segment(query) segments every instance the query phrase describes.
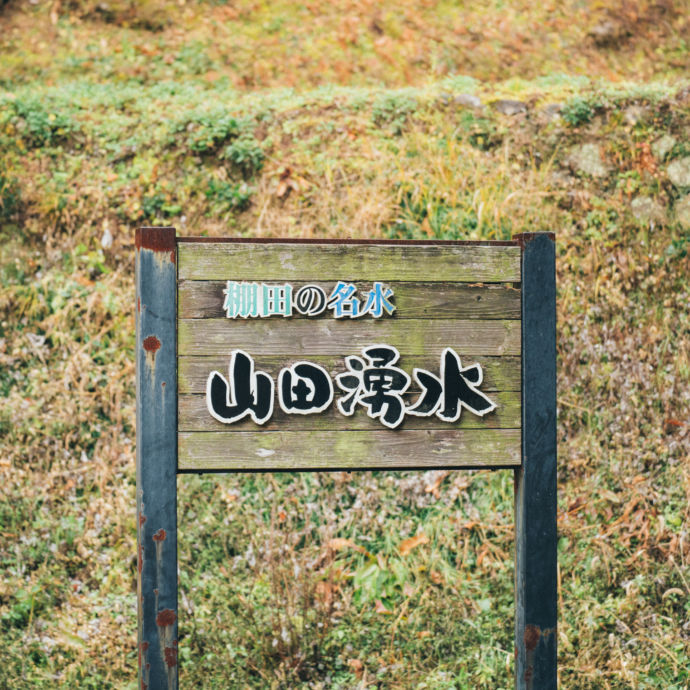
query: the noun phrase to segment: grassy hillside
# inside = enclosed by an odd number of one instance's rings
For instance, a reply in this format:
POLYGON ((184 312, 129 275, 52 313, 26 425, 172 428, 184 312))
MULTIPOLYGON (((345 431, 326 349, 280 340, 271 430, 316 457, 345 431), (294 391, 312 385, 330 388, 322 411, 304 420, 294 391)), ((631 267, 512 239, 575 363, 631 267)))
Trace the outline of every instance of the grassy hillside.
MULTIPOLYGON (((471 7, 429 0, 312 2, 11 1, 0 4, 0 644, 0 688, 135 688, 136 663, 134 479, 133 229, 140 224, 173 224, 181 235, 502 239, 523 231, 555 230, 558 244, 560 667, 562 688, 688 688, 690 648, 690 100, 687 3, 565 2, 539 9, 518 1, 471 7)), ((256 688, 512 688, 512 477, 507 473, 437 471, 184 477, 179 480, 181 687, 256 688)))

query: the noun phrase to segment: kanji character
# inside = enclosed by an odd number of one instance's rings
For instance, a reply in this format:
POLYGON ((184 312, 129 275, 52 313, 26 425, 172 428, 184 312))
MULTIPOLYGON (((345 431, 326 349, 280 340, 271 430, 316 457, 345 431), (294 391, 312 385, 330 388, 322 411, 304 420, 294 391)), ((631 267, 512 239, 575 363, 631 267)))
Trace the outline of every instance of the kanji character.
POLYGON ((386 427, 395 428, 404 420, 405 407, 402 397, 410 383, 409 375, 394 365, 398 360, 400 355, 396 348, 385 345, 375 345, 362 349, 365 360, 356 356, 346 357, 345 361, 349 371, 335 377, 340 388, 348 393, 336 403, 341 413, 348 416, 353 414, 357 403, 365 407, 370 418, 378 418, 386 427))
POLYGON ((372 317, 377 318, 381 317, 384 311, 384 309, 390 316, 396 308, 388 299, 393 296, 393 290, 387 287, 384 288, 383 284, 379 282, 375 282, 367 295, 364 307, 359 313, 360 316, 370 313, 372 317))
POLYGON ((332 381, 328 373, 319 365, 305 361, 301 361, 281 370, 278 379, 278 392, 281 409, 288 414, 309 414, 322 412, 329 407, 333 400, 334 394, 332 381))
POLYGON ((212 371, 207 379, 206 396, 208 410, 213 417, 223 423, 230 424, 249 416, 259 425, 263 424, 271 417, 273 410, 274 383, 270 375, 261 371, 254 371, 254 362, 251 356, 241 350, 234 350, 231 354, 229 369, 229 382, 218 371, 212 371))
POLYGON ((496 408, 496 404, 478 389, 484 379, 481 365, 475 364, 463 368, 460 358, 452 348, 445 348, 441 358, 441 379, 430 372, 416 367, 413 371, 413 376, 420 385, 423 391, 414 405, 406 409, 406 413, 418 416, 430 416, 434 414, 440 419, 447 422, 455 422, 460 418, 463 407, 478 416, 483 416, 496 408))
POLYGON ((277 315, 288 317, 292 315, 292 286, 289 284, 275 286, 262 284, 262 306, 261 317, 267 317, 277 315))
POLYGON ((359 315, 360 301, 355 295, 357 290, 355 285, 339 281, 333 289, 327 303, 328 308, 332 309, 334 313, 334 318, 342 318, 344 317, 355 318, 359 315))
POLYGON ((261 302, 259 298, 259 285, 255 283, 228 281, 223 293, 225 297, 223 308, 226 312, 228 318, 235 318, 239 317, 243 318, 260 316, 261 302))

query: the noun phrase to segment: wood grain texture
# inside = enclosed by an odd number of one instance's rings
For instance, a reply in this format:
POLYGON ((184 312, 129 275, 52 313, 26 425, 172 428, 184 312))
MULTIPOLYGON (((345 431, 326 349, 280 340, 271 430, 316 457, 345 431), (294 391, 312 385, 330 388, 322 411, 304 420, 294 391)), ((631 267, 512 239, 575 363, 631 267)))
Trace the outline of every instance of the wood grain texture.
MULTIPOLYGON (((370 245, 409 246, 431 246, 454 247, 481 246, 521 246, 521 242, 517 240, 463 240, 417 239, 413 240, 389 239, 379 238, 375 239, 353 238, 349 239, 335 238, 319 238, 269 237, 254 238, 248 237, 216 237, 194 236, 181 236, 176 238, 177 244, 190 243, 198 243, 263 244, 267 245, 274 244, 337 245, 362 246, 370 245)), ((554 233, 545 233, 553 238, 554 233)), ((525 233, 516 237, 524 237, 525 233)))
POLYGON ((456 282, 520 282, 520 248, 516 246, 435 246, 369 245, 354 247, 343 245, 272 244, 200 243, 185 242, 178 245, 178 278, 182 280, 315 280, 425 281, 432 280, 456 282))
MULTIPOLYGON (((463 352, 459 352, 463 363, 467 365, 477 363, 481 365, 483 372, 483 380, 481 390, 488 393, 495 391, 519 391, 521 384, 521 365, 519 357, 487 357, 479 356, 465 357, 463 352)), ((225 375, 229 365, 229 350, 222 354, 210 357, 202 356, 186 356, 178 358, 178 389, 180 394, 205 394, 208 375, 213 370, 219 371, 225 375)), ((398 365, 411 375, 414 367, 425 369, 439 375, 442 347, 425 355, 402 355, 398 365)), ((292 355, 262 355, 254 357, 257 369, 268 373, 276 380, 280 369, 289 366, 300 358, 292 355)), ((309 360, 325 368, 332 378, 346 370, 343 356, 311 355, 309 360)))
POLYGON ((361 348, 375 344, 386 344, 397 348, 401 354, 418 355, 442 350, 446 346, 451 347, 462 356, 482 355, 487 356, 519 355, 521 346, 520 322, 515 320, 450 320, 381 319, 354 323, 350 320, 321 319, 314 321, 270 318, 259 320, 204 319, 182 319, 178 321, 178 356, 201 355, 227 355, 232 349, 241 348, 253 356, 289 354, 297 359, 304 356, 360 354, 361 348))
MULTIPOLYGON (((520 291, 511 284, 486 284, 411 282, 390 282, 385 284, 395 292, 391 302, 397 307, 392 317, 397 319, 422 318, 447 319, 520 319, 520 291)), ((195 281, 179 281, 178 289, 179 319, 226 318, 223 306, 226 281, 195 281)), ((359 296, 362 300, 372 285, 372 281, 365 281, 357 284, 359 296)), ((329 295, 337 280, 322 281, 321 285, 329 295)), ((295 291, 307 283, 303 281, 290 281, 295 291)), ((332 312, 328 310, 317 318, 332 318, 332 312)), ((303 316, 295 311, 292 318, 300 319, 313 318, 303 316)), ((362 318, 369 321, 371 316, 362 318)))
MULTIPOLYGON (((178 430, 183 431, 211 431, 233 433, 246 431, 280 431, 345 430, 349 429, 362 430, 384 430, 379 422, 368 417, 363 409, 359 409, 353 416, 349 417, 343 415, 336 410, 334 405, 322 413, 311 415, 286 415, 276 403, 271 420, 259 428, 254 422, 248 419, 231 424, 223 424, 212 417, 207 408, 205 395, 181 395, 179 399, 179 419, 178 430)), ((497 404, 497 409, 481 418, 464 410, 457 423, 446 423, 434 416, 426 418, 408 415, 399 428, 400 432, 410 429, 447 429, 520 428, 520 392, 497 392, 490 395, 491 400, 497 404)))
POLYGON ((178 434, 179 454, 177 471, 348 469, 389 469, 411 467, 503 467, 520 466, 520 431, 513 429, 501 430, 315 431, 238 432, 233 434, 209 432, 182 432, 178 434))

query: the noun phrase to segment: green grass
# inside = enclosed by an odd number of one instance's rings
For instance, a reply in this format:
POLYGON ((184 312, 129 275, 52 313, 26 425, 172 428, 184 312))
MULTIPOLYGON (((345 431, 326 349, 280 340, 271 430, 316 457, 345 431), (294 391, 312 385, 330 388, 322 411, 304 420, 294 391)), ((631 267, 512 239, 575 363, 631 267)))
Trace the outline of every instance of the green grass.
MULTIPOLYGON (((570 3, 548 11, 521 4, 459 8, 451 3, 353 4, 342 10, 313 1, 302 5, 186 2, 110 3, 108 13, 89 2, 65 3, 52 24, 49 5, 8 4, 0 15, 0 594, 0 687, 136 687, 134 411, 133 228, 142 223, 173 224, 181 235, 505 239, 524 231, 555 230, 558 248, 560 679, 565 688, 690 688, 688 673, 690 446, 689 230, 673 214, 689 190, 673 186, 667 167, 688 155, 690 118, 683 13, 672 3, 663 21, 653 22, 658 6, 640 5, 626 14, 609 2, 585 16, 570 3), (577 169, 570 154, 584 143, 596 143, 607 171, 599 178, 577 169), (615 48, 587 35, 611 15, 622 39, 615 48), (633 216, 632 200, 649 196, 660 211, 652 220, 633 216), (506 117, 489 104, 505 98, 524 101, 528 112, 506 117), (663 158, 650 153, 664 134, 674 139, 663 158), (475 110, 454 100, 473 93, 485 106, 475 110), (528 37, 535 26, 544 40, 537 47, 528 37)), ((293 688, 510 688, 513 681, 513 550, 512 481, 509 472, 373 472, 182 477, 179 481, 181 681, 184 687, 293 688), (400 545, 419 536, 410 552, 400 545)))

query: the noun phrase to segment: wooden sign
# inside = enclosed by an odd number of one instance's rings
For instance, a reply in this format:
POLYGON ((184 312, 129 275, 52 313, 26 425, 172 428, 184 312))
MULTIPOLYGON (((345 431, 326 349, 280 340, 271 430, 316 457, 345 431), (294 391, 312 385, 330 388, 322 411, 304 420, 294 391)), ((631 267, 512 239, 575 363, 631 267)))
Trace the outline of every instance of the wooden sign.
POLYGON ((463 467, 520 465, 520 290, 520 248, 516 245, 467 246, 180 241, 178 246, 179 312, 178 359, 179 377, 178 466, 180 470, 361 469, 434 466, 463 467))
POLYGON ((143 228, 137 232, 137 470, 139 533, 140 681, 143 687, 174 687, 177 681, 176 474, 185 472, 425 468, 514 468, 516 477, 516 638, 518 687, 555 687, 555 294, 553 236, 523 235, 510 242, 458 243, 454 242, 310 241, 176 238, 173 228, 143 228))

